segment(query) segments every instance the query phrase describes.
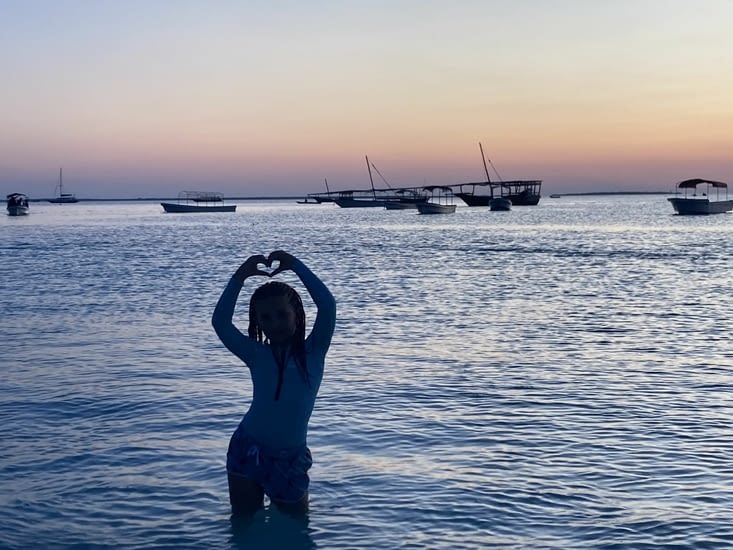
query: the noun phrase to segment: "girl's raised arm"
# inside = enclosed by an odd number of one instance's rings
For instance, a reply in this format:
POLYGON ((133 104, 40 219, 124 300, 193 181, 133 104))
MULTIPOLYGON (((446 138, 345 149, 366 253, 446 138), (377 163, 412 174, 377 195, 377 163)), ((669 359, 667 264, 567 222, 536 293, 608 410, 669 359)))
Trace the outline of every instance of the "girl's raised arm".
POLYGON ((232 277, 219 299, 212 316, 212 325, 216 333, 224 345, 235 355, 248 364, 253 355, 260 346, 257 342, 238 330, 232 321, 236 302, 244 281, 249 277, 255 275, 269 276, 268 274, 258 268, 258 264, 267 265, 268 260, 262 255, 255 255, 247 259, 238 269, 232 277))
POLYGON ((335 327, 336 311, 336 303, 334 297, 325 285, 304 263, 287 252, 281 251, 274 251, 268 256, 269 266, 275 261, 279 262, 279 266, 273 271, 272 275, 288 269, 293 271, 304 284, 317 308, 317 313, 311 333, 308 337, 309 343, 324 354, 328 350, 335 327))

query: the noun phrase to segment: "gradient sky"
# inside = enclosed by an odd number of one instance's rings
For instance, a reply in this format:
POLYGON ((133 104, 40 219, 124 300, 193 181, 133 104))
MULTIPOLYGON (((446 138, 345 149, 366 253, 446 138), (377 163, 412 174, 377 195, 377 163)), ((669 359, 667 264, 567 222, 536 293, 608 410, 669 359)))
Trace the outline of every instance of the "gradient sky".
POLYGON ((543 193, 580 191, 671 190, 678 180, 701 177, 733 182, 733 0, 344 0, 324 1, 0 0, 0 192, 21 191, 35 198, 52 196, 60 167, 64 168, 65 189, 82 198, 173 196, 183 189, 215 190, 230 196, 297 195, 324 190, 324 177, 332 190, 369 187, 366 154, 393 187, 485 180, 478 141, 504 179, 543 179, 543 193))

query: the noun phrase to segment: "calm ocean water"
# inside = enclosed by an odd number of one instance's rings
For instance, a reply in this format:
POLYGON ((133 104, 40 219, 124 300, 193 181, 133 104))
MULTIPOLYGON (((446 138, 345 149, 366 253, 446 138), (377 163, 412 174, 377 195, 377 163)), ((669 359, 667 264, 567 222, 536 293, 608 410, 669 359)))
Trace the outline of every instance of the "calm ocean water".
MULTIPOLYGON (((544 198, 540 205, 503 213, 461 206, 453 216, 419 216, 414 212, 299 205, 289 201, 241 202, 235 214, 167 215, 156 202, 32 204, 30 217, 0 219, 0 333, 4 339, 0 391, 0 548, 306 548, 339 549, 406 548, 720 548, 733 546, 733 308, 733 215, 678 218, 662 195, 544 198), (220 344, 209 323, 212 310, 230 275, 247 256, 281 248, 300 256, 330 287, 339 304, 337 327, 308 438, 315 462, 311 472, 311 512, 300 521, 267 507, 248 522, 231 522, 224 462, 228 439, 246 410, 251 390, 247 370, 220 344)), ((244 288, 237 317, 246 328, 245 302, 257 283, 252 281, 244 288)))

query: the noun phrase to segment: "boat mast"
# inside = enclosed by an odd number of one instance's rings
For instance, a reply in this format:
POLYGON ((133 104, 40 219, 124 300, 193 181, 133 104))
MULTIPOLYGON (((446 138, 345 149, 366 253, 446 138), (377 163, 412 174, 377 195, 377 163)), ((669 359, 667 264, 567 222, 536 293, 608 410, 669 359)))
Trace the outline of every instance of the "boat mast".
POLYGON ((479 145, 482 157, 483 162, 483 166, 484 166, 488 184, 489 183, 492 183, 491 182, 486 162, 486 159, 483 151, 481 142, 479 142, 479 145))
POLYGON ((371 165, 378 174, 382 180, 387 186, 388 188, 392 189, 391 185, 389 183, 384 177, 381 173, 373 163, 370 163, 371 165))
POLYGON ((330 194, 329 187, 328 188, 327 178, 324 178, 325 185, 327 190, 327 194, 331 195, 330 194))
POLYGON ((62 177, 62 168, 60 168, 59 171, 59 197, 63 196, 62 177))
POLYGON ((491 185, 491 181, 488 170, 486 162, 485 154, 484 154, 481 142, 479 142, 479 145, 483 163, 487 179, 488 184, 489 182, 490 191, 490 195, 493 200, 493 185, 491 185))
POLYGON ((376 192, 374 187, 372 175, 369 161, 368 156, 365 156, 369 174, 374 199, 376 200, 376 192))

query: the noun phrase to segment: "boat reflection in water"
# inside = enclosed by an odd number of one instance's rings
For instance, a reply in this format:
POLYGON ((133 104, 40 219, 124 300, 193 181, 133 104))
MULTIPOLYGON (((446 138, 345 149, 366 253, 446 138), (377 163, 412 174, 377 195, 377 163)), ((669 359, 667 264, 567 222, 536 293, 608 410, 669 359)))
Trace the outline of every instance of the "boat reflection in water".
POLYGON ((510 211, 512 206, 512 201, 506 197, 495 197, 490 201, 489 206, 491 211, 510 211))

